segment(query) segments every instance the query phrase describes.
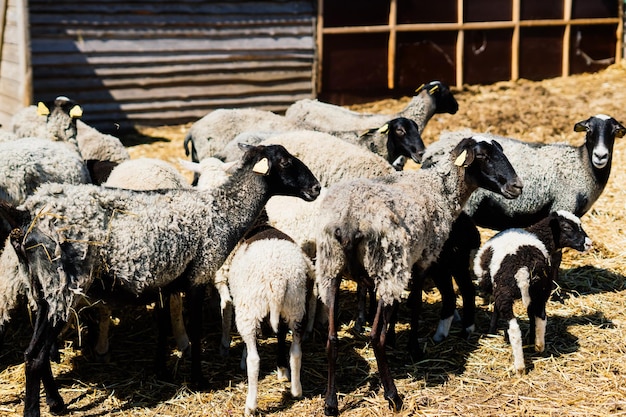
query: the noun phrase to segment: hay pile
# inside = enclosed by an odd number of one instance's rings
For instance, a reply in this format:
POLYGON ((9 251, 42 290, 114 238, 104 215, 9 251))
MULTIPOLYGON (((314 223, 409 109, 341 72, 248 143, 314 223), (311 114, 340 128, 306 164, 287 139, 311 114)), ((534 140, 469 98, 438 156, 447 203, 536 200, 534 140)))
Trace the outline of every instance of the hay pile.
MULTIPOLYGON (((408 330, 408 312, 402 309, 398 331, 398 350, 390 351, 391 367, 406 404, 400 416, 523 416, 600 416, 626 414, 626 292, 624 279, 626 267, 626 138, 616 142, 611 179, 604 193, 582 222, 596 246, 587 254, 565 251, 558 290, 563 302, 549 301, 546 353, 537 354, 526 348, 528 374, 519 377, 512 374, 511 350, 501 335, 489 336, 479 333, 467 341, 457 337, 459 329, 454 326, 451 337, 436 346, 429 337, 435 329, 440 305, 436 290, 426 292, 423 321, 424 360, 413 364, 404 351, 408 330)), ((171 383, 154 380, 152 362, 155 331, 150 310, 142 307, 118 313, 121 320, 112 333, 112 362, 106 365, 94 363, 78 348, 76 335, 70 332, 60 363, 53 368, 72 415, 99 416, 225 416, 242 414, 246 392, 245 375, 238 367, 242 343, 235 337, 229 358, 221 359, 218 353, 219 328, 214 307, 208 313, 203 367, 212 387, 204 392, 193 392, 186 388, 190 362, 173 355, 170 364, 176 371, 171 383)), ((606 113, 626 123, 626 66, 616 64, 603 72, 535 82, 504 82, 486 86, 469 86, 455 92, 461 108, 456 115, 435 115, 423 135, 427 144, 435 140, 441 130, 466 128, 523 138, 529 141, 582 143, 584 134, 572 132, 575 123, 597 113, 606 113)), ((342 416, 377 416, 389 414, 387 403, 383 398, 374 357, 366 336, 350 333, 354 311, 354 286, 347 283, 343 286, 341 319, 345 324, 341 333, 338 383, 342 416)), ((289 399, 287 382, 276 382, 274 371, 274 339, 270 336, 261 343, 261 379, 259 387, 259 408, 264 415, 289 416, 322 416, 326 374, 325 335, 319 333, 314 341, 304 344, 303 375, 304 400, 289 399)), ((31 333, 25 312, 11 327, 4 347, 0 352, 0 415, 21 415, 23 395, 22 351, 31 333)), ((157 156, 172 162, 184 157, 182 141, 187 125, 157 129, 143 129, 142 134, 154 137, 152 143, 130 147, 131 156, 157 156)), ((408 103, 408 98, 352 106, 358 110, 391 113, 408 103)), ((489 323, 489 306, 478 297, 477 327, 484 332, 489 323)), ((484 239, 492 233, 483 230, 484 239)), ((48 412, 42 400, 44 415, 48 412)))

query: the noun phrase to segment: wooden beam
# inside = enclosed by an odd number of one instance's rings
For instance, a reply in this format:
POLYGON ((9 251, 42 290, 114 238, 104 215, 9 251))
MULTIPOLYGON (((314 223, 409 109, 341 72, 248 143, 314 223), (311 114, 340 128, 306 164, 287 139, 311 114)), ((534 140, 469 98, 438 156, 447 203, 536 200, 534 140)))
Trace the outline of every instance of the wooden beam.
POLYGON ((562 77, 568 77, 570 70, 570 62, 569 49, 571 38, 571 22, 572 0, 564 0, 564 21, 565 25, 563 37, 562 54, 562 77))
POLYGON ((623 2, 619 0, 618 5, 618 10, 619 22, 617 27, 616 36, 616 43, 615 62, 620 63, 623 57, 623 48, 624 44, 623 42, 624 32, 624 28, 623 21, 624 15, 623 2))
POLYGON ((463 17, 464 13, 463 4, 463 0, 457 0, 457 21, 460 28, 458 29, 456 45, 456 85, 459 89, 462 87, 464 80, 463 74, 464 66, 464 42, 463 17))
POLYGON ((397 0, 390 0, 389 23, 389 28, 388 51, 388 72, 387 77, 388 89, 393 90, 395 87, 395 72, 396 50, 396 29, 395 31, 397 20, 397 0))
POLYGON ((513 31, 511 45, 511 80, 519 80, 519 59, 520 37, 520 0, 512 0, 512 13, 513 31))
POLYGON ((316 38, 316 46, 314 72, 313 93, 314 97, 318 96, 322 89, 322 79, 323 57, 323 45, 324 25, 323 14, 324 0, 318 0, 317 5, 316 38))

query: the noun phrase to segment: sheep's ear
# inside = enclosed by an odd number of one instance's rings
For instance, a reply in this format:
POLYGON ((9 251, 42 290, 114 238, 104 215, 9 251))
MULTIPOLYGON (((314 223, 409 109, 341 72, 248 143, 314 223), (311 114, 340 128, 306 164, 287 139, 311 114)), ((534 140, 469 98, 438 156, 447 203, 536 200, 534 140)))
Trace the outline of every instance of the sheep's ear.
POLYGON ((472 147, 472 142, 476 143, 475 140, 471 138, 464 138, 457 146, 453 152, 460 152, 454 162, 455 166, 460 166, 467 167, 473 162, 474 158, 474 151, 472 147))
POLYGON ((38 102, 37 109, 37 114, 40 116, 46 116, 50 114, 50 111, 46 104, 42 102, 38 102))
POLYGON ((269 161, 268 159, 264 157, 256 163, 253 167, 252 171, 261 175, 267 175, 269 174, 270 166, 269 161))
POLYGON ((201 173, 200 164, 196 162, 186 160, 182 159, 178 159, 180 160, 178 161, 182 168, 183 168, 196 173, 201 173))
POLYGON ((245 152, 253 147, 253 145, 247 143, 241 142, 238 143, 239 148, 245 152))
POLYGON ((581 121, 575 124, 574 129, 575 132, 583 132, 588 130, 588 120, 583 120, 585 121, 581 121))
POLYGON ((81 107, 77 104, 70 109, 69 113, 70 117, 74 118, 78 118, 82 117, 83 113, 83 111, 81 107))
POLYGON ((620 124, 618 122, 616 128, 615 133, 615 137, 622 138, 626 133, 626 128, 620 124))

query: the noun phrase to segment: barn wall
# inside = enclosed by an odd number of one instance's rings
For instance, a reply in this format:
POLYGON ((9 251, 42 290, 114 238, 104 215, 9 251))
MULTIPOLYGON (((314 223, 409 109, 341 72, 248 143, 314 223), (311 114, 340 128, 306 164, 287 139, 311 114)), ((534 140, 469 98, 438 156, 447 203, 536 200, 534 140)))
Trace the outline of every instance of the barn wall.
POLYGON ((0 120, 0 124, 5 127, 9 127, 10 117, 14 111, 22 107, 30 102, 30 75, 28 63, 28 38, 26 28, 26 7, 23 0, 0 0, 0 120))
POLYGON ((252 107, 281 111, 295 100, 313 96, 314 32, 314 3, 310 1, 248 1, 236 0, 216 2, 193 0, 168 1, 140 0, 57 1, 31 0, 29 6, 34 98, 38 100, 65 95, 80 101, 85 109, 84 120, 104 130, 112 130, 116 125, 149 124, 173 124, 195 120, 218 107, 252 107))

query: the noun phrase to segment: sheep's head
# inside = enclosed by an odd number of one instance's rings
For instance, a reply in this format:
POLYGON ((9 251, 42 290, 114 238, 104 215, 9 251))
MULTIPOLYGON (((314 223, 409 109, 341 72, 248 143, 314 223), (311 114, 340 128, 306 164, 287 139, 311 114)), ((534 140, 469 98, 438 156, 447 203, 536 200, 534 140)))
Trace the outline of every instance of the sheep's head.
POLYGON ((501 146, 498 142, 489 138, 480 136, 464 138, 453 151, 452 155, 455 165, 464 168, 464 174, 466 183, 498 193, 509 199, 517 198, 522 192, 523 184, 508 159, 505 155, 501 146))
POLYGON ((64 141, 72 142, 77 146, 76 138, 77 132, 76 121, 82 116, 83 112, 81 106, 74 101, 64 96, 58 96, 55 100, 44 102, 39 102, 37 106, 37 114, 46 117, 47 130, 51 140, 64 141))
POLYGON ((388 160, 392 163, 402 156, 409 157, 416 163, 420 163, 423 155, 425 151, 425 147, 417 125, 413 120, 401 117, 392 120, 387 123, 386 128, 388 137, 387 142, 388 160))
POLYGON ((307 166, 301 160, 290 154, 282 145, 270 145, 266 146, 262 145, 257 146, 240 143, 239 146, 245 153, 243 159, 245 166, 250 165, 255 173, 264 177, 269 187, 270 195, 277 195, 293 196, 301 198, 306 201, 312 201, 316 199, 320 193, 321 187, 319 182, 307 166))
POLYGON ((458 110, 458 103, 454 97, 448 86, 440 81, 432 81, 417 89, 416 92, 425 91, 435 100, 435 113, 444 113, 455 114, 458 110))
POLYGON ((550 214, 549 224, 554 238, 554 240, 559 248, 569 247, 582 252, 588 251, 592 246, 592 242, 591 240, 583 229, 579 218, 570 212, 561 210, 550 214))
POLYGON ((599 170, 608 167, 610 170, 610 164, 612 157, 612 153, 615 137, 622 138, 626 132, 626 128, 612 117, 602 114, 598 114, 575 124, 574 130, 577 132, 586 132, 586 141, 585 145, 589 153, 590 161, 595 168, 599 170))

